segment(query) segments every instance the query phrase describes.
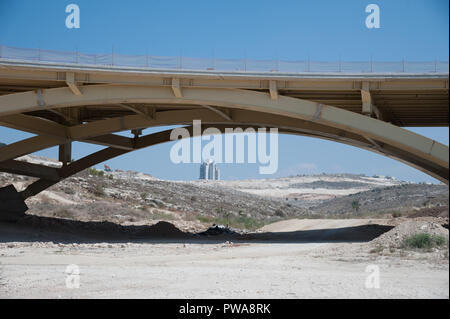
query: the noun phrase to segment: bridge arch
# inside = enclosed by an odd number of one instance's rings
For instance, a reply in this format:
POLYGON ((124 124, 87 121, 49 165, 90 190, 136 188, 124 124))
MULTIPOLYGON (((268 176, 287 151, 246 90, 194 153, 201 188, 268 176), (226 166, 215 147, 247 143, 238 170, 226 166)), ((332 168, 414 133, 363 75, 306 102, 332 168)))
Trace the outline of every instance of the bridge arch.
POLYGON ((21 197, 25 199, 86 168, 136 149, 170 141, 170 130, 131 139, 111 133, 127 130, 133 130, 165 125, 189 125, 194 120, 202 120, 203 127, 217 127, 222 133, 226 128, 243 127, 278 127, 281 133, 295 134, 326 139, 362 148, 400 161, 418 169, 448 184, 449 168, 449 148, 438 142, 383 121, 339 108, 310 101, 279 95, 277 99, 271 99, 267 93, 238 89, 198 88, 184 88, 182 94, 177 94, 169 87, 110 85, 92 85, 80 87, 81 95, 76 95, 67 87, 11 94, 0 96, 0 125, 38 134, 34 137, 5 146, 0 150, 0 171, 33 176, 41 178, 21 192, 21 197), (66 144, 72 141, 81 141, 108 146, 104 149, 72 163, 67 163, 58 169, 13 160, 20 156, 53 146, 66 144), (55 111, 59 114, 69 114, 72 108, 94 106, 101 110, 112 105, 121 106, 134 112, 121 116, 109 116, 104 113, 103 118, 80 124, 54 121, 42 116, 42 112, 55 111))
MULTIPOLYGON (((279 96, 277 100, 270 99, 266 93, 238 89, 184 88, 182 96, 175 96, 171 88, 122 85, 91 85, 80 88, 82 95, 74 95, 69 88, 46 89, 41 92, 30 92, 11 94, 0 96, 0 123, 21 129, 17 115, 21 113, 52 109, 61 109, 73 107, 94 105, 103 106, 114 104, 141 103, 152 105, 166 105, 179 106, 179 108, 171 111, 161 111, 154 114, 121 117, 68 127, 61 128, 58 136, 76 140, 88 136, 96 136, 122 130, 161 125, 187 124, 197 116, 207 123, 250 123, 252 118, 255 125, 271 125, 278 127, 295 128, 300 121, 303 128, 311 122, 309 132, 325 133, 327 129, 336 135, 357 135, 359 140, 370 141, 376 151, 389 156, 396 156, 395 151, 410 154, 420 161, 429 162, 442 170, 439 179, 448 181, 448 147, 435 141, 388 123, 366 116, 335 107, 301 99, 279 96), (206 107, 218 107, 230 111, 221 115, 215 113, 206 107), (200 109, 185 107, 185 105, 199 106, 200 109)), ((409 162, 403 155, 398 158, 409 162)), ((36 134, 44 133, 36 129, 36 134)))

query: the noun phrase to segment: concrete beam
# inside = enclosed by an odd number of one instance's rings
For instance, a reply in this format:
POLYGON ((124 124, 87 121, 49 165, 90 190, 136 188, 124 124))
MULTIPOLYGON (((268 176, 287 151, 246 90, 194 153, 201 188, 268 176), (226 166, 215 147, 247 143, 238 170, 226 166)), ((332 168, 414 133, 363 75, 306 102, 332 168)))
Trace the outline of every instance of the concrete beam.
POLYGON ((182 98, 183 96, 180 84, 180 79, 178 78, 173 78, 172 81, 172 88, 174 95, 178 98, 182 98))
POLYGON ((118 135, 112 134, 106 134, 104 135, 87 138, 80 140, 83 142, 100 145, 106 146, 119 149, 126 150, 133 150, 134 148, 134 140, 130 138, 118 135))
POLYGON ((30 138, 17 142, 7 145, 1 148, 0 153, 0 162, 12 159, 38 151, 54 146, 61 142, 62 139, 48 136, 35 136, 30 138))
POLYGON ((379 109, 374 103, 370 90, 370 83, 368 82, 364 82, 363 81, 361 90, 362 106, 362 114, 369 116, 373 116, 380 120, 383 120, 383 115, 381 111, 379 109))
POLYGON ((35 134, 51 136, 55 137, 59 137, 61 141, 65 141, 67 138, 67 127, 65 126, 49 120, 28 115, 20 114, 9 115, 0 117, 0 125, 14 129, 20 130, 35 134))
POLYGON ((73 93, 73 94, 78 95, 82 95, 82 94, 75 81, 75 73, 73 72, 66 72, 66 83, 73 93))
POLYGON ((16 160, 9 160, 0 162, 0 171, 12 174, 34 177, 55 181, 59 181, 60 179, 57 168, 50 167, 38 164, 30 163, 22 161, 16 160))
POLYGON ((70 142, 67 143, 59 145, 59 150, 58 157, 59 155, 59 160, 62 164, 64 166, 71 162, 72 158, 72 143, 70 142))
POLYGON ((373 103, 371 94, 369 88, 371 83, 367 82, 363 82, 362 85, 361 91, 362 105, 362 114, 370 116, 373 114, 373 103))
POLYGON ((278 98, 278 92, 277 85, 276 81, 272 80, 269 81, 269 86, 270 96, 272 100, 277 100, 278 98))
POLYGON ((349 89, 360 90, 354 86, 352 82, 361 82, 370 77, 371 84, 378 89, 390 89, 394 90, 405 89, 419 90, 438 89, 448 89, 448 74, 413 74, 407 75, 403 73, 371 74, 332 74, 328 73, 298 74, 276 72, 272 73, 250 72, 224 72, 218 71, 210 72, 179 70, 167 70, 163 71, 135 69, 105 66, 87 67, 78 66, 68 68, 67 64, 60 64, 44 65, 38 62, 34 63, 27 62, 23 64, 15 62, 1 61, 0 66, 0 78, 38 81, 65 81, 65 77, 61 77, 60 73, 66 73, 68 69, 77 74, 77 81, 81 83, 102 84, 106 83, 144 85, 160 85, 163 79, 169 76, 194 80, 194 85, 218 88, 223 86, 238 88, 256 89, 260 87, 259 82, 269 79, 290 82, 286 89, 313 89, 314 87, 327 90, 334 89, 338 90, 349 89))

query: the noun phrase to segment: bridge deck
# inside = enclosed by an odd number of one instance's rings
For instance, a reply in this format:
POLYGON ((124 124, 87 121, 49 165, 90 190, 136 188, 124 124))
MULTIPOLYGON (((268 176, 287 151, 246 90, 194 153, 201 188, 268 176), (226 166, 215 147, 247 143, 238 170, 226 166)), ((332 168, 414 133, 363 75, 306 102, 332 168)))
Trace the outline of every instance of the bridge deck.
MULTIPOLYGON (((270 81, 275 82, 277 93, 281 95, 303 99, 334 106, 357 113, 363 113, 361 90, 365 84, 371 95, 372 102, 382 115, 383 120, 402 127, 421 126, 448 126, 449 105, 448 84, 449 72, 405 73, 407 72, 386 73, 300 72, 302 73, 238 71, 154 69, 116 66, 84 65, 72 63, 57 63, 0 59, 0 95, 43 89, 67 86, 66 78, 67 72, 72 72, 77 86, 100 84, 123 84, 171 87, 173 78, 179 78, 181 87, 235 88, 253 90, 269 93, 270 81)), ((79 108, 81 120, 87 122, 104 118, 133 114, 134 112, 115 105, 89 105, 79 108)), ((55 112, 41 111, 32 114, 56 120, 55 112)), ((141 104, 136 106, 173 109, 173 105, 159 105, 141 104)), ((187 105, 183 107, 196 107, 187 105)))

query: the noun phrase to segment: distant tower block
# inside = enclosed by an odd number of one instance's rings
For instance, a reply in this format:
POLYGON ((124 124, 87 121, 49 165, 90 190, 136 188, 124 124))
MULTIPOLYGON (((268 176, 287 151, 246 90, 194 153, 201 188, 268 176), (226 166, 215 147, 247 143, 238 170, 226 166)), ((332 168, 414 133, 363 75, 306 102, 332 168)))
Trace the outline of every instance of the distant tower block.
POLYGON ((218 167, 216 165, 215 167, 214 173, 215 177, 215 180, 220 180, 220 171, 218 167))
POLYGON ((203 162, 200 167, 200 172, 199 179, 208 180, 219 180, 220 178, 220 171, 216 164, 213 160, 209 159, 209 160, 203 162))

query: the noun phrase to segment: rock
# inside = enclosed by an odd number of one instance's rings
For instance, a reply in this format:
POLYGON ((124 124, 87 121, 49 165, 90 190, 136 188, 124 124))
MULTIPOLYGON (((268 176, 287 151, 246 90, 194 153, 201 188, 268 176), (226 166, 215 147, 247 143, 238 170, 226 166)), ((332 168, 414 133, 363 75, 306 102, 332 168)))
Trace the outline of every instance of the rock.
POLYGON ((25 203, 24 200, 19 192, 15 188, 13 185, 8 185, 8 186, 0 188, 0 220, 4 221, 13 222, 17 221, 25 216, 25 212, 29 209, 25 203))
POLYGON ((206 230, 206 231, 199 233, 199 235, 210 236, 226 234, 238 234, 235 231, 227 226, 222 225, 218 225, 214 224, 214 225, 206 230))
POLYGON ((152 199, 151 198, 150 203, 152 203, 160 207, 162 206, 166 206, 167 205, 164 201, 157 199, 152 199))

